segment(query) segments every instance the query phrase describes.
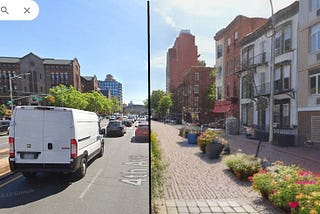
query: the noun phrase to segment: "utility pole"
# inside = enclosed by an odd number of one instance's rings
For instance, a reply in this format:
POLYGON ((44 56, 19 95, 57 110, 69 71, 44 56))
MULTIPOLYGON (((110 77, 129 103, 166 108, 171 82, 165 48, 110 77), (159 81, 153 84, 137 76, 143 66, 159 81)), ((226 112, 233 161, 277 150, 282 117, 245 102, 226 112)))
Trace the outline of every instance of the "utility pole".
POLYGON ((269 114, 270 118, 269 125, 269 143, 272 143, 273 139, 273 116, 274 90, 274 67, 275 59, 274 46, 275 28, 274 17, 272 0, 269 0, 271 8, 271 25, 272 29, 271 42, 271 50, 270 69, 270 91, 269 110, 269 114))
POLYGON ((11 109, 11 113, 13 113, 13 96, 12 81, 13 79, 20 78, 23 76, 30 75, 30 73, 23 73, 25 74, 21 74, 13 76, 14 77, 9 76, 9 87, 10 93, 11 109))

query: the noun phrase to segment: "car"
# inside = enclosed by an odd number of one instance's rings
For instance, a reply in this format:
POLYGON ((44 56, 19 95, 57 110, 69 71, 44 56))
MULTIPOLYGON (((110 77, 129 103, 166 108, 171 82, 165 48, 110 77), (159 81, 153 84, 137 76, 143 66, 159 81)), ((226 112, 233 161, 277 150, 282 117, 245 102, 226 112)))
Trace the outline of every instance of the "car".
POLYGON ((131 119, 127 119, 123 120, 124 125, 127 127, 131 127, 133 124, 133 120, 131 119))
POLYGON ((136 126, 135 133, 135 142, 149 142, 149 124, 146 122, 142 122, 140 123, 136 126))
POLYGON ((3 134, 9 134, 10 122, 10 120, 0 120, 0 133, 3 134))
POLYGON ((121 121, 117 120, 113 120, 109 122, 106 128, 106 134, 108 137, 111 136, 124 136, 125 132, 126 133, 124 125, 125 124, 121 121))

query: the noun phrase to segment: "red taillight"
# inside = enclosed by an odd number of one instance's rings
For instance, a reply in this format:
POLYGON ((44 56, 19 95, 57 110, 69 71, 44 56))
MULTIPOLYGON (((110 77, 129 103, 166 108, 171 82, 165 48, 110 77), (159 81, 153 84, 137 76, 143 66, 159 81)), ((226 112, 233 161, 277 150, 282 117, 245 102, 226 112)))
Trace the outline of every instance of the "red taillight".
POLYGON ((13 137, 9 137, 9 157, 15 157, 15 153, 14 138, 13 137))
POLYGON ((77 145, 78 147, 77 142, 75 139, 71 139, 71 151, 70 149, 71 154, 71 158, 76 158, 77 156, 77 145))

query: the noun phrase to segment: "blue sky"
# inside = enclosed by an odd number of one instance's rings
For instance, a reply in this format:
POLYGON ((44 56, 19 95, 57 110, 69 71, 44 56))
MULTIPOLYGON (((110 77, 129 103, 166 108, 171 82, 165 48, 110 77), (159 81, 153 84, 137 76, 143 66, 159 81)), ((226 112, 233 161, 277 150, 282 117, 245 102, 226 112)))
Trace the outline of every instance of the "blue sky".
MULTIPOLYGON (((92 1, 78 0, 65 0, 61 1, 45 0, 36 0, 40 10, 38 17, 32 21, 0 21, 1 37, 0 56, 21 57, 31 52, 43 58, 50 57, 58 59, 72 59, 76 57, 80 62, 82 76, 91 76, 96 75, 99 80, 104 80, 106 75, 110 73, 115 79, 123 84, 123 96, 125 104, 131 101, 141 105, 148 95, 147 50, 147 33, 146 0, 96 0, 92 1)), ((213 37, 217 31, 226 26, 239 14, 251 17, 270 17, 270 9, 269 0, 150 0, 151 24, 151 90, 161 89, 165 90, 165 80, 166 52, 173 44, 181 29, 190 29, 192 34, 196 36, 196 43, 201 60, 205 60, 208 66, 214 66, 214 41, 213 37)), ((294 0, 273 0, 275 11, 289 5, 294 0)))

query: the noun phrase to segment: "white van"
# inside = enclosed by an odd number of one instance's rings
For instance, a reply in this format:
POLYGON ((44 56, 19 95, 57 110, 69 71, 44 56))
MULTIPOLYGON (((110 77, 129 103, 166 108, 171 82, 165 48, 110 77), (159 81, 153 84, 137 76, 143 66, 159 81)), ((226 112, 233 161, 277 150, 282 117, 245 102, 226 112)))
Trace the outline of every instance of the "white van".
POLYGON ((80 178, 86 174, 87 162, 97 155, 102 156, 104 152, 104 142, 102 136, 99 132, 100 129, 98 116, 94 113, 75 109, 61 107, 39 106, 17 106, 14 111, 10 126, 9 140, 10 150, 9 161, 11 171, 22 172, 25 177, 31 177, 35 176, 37 172, 58 172, 73 173, 80 178))

